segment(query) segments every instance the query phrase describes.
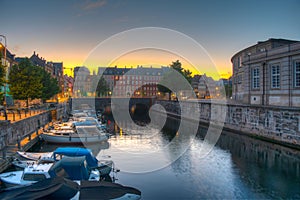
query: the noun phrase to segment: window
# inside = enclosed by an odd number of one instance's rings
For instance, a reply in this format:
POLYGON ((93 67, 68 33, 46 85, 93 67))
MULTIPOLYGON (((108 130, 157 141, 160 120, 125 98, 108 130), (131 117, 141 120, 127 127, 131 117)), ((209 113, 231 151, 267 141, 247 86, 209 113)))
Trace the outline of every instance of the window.
POLYGON ((294 86, 296 87, 300 87, 300 61, 296 61, 295 63, 294 70, 294 86))
POLYGON ((46 176, 43 174, 24 174, 23 180, 30 181, 40 181, 46 179, 46 176))
POLYGON ((260 80, 259 73, 259 68, 253 68, 252 71, 252 89, 259 89, 259 84, 260 80))
POLYGON ((242 56, 239 56, 238 59, 238 67, 242 67, 242 56))
POLYGON ((279 88, 280 86, 280 66, 278 65, 275 65, 271 66, 271 87, 274 88, 279 88))

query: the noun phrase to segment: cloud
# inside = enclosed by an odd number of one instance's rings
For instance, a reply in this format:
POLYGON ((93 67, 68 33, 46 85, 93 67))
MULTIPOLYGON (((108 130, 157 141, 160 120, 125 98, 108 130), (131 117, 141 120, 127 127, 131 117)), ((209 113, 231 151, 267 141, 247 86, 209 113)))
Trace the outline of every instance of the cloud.
POLYGON ((83 6, 83 10, 92 10, 102 7, 107 4, 106 0, 99 0, 97 1, 87 1, 87 3, 83 6))

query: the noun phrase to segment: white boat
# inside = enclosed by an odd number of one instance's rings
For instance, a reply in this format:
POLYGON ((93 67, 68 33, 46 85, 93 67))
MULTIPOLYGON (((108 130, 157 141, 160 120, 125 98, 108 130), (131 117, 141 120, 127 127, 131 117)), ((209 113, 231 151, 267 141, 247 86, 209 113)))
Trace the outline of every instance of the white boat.
MULTIPOLYGON (((54 163, 56 161, 52 160, 46 160, 48 161, 41 160, 37 161, 29 160, 20 160, 16 159, 12 161, 12 164, 17 167, 23 169, 27 167, 28 167, 40 164, 50 163, 54 163)), ((111 160, 101 160, 99 161, 98 162, 98 166, 97 168, 100 174, 100 176, 105 176, 109 174, 111 174, 110 173, 114 167, 114 162, 111 160)))
POLYGON ((67 144, 82 143, 94 143, 106 141, 108 140, 108 135, 97 127, 95 126, 78 126, 77 128, 76 126, 76 131, 70 130, 51 130, 47 132, 42 132, 44 133, 40 136, 42 137, 44 141, 51 143, 63 143, 67 144))
POLYGON ((42 159, 46 160, 50 158, 53 154, 53 152, 31 152, 17 151, 17 154, 23 158, 30 160, 38 161, 38 160, 42 159))
POLYGON ((51 168, 53 164, 43 164, 41 165, 34 165, 26 167, 23 171, 16 171, 8 172, 0 174, 0 179, 4 184, 7 188, 8 187, 19 185, 23 185, 35 183, 35 182, 46 179, 46 178, 50 178, 50 174, 48 172, 50 168, 51 168))
POLYGON ((81 180, 100 181, 100 174, 99 170, 95 169, 89 170, 87 167, 85 160, 85 156, 76 157, 72 157, 64 156, 60 161, 53 163, 40 164, 36 164, 29 166, 25 167, 23 171, 16 171, 8 172, 0 174, 0 179, 6 187, 11 187, 11 186, 32 184, 32 183, 53 177, 66 177, 71 180, 81 180))
POLYGON ((21 169, 28 167, 28 166, 37 164, 37 161, 29 160, 24 160, 14 159, 12 162, 13 165, 19 168, 23 168, 21 169))
MULTIPOLYGON (((43 155, 40 159, 34 160, 21 160, 17 158, 14 158, 14 159, 11 163, 16 167, 24 169, 25 168, 29 166, 35 165, 39 164, 52 163, 54 162, 53 158, 49 157, 43 157, 43 155)), ((19 153, 24 153, 22 152, 21 152, 19 153)))
POLYGON ((12 162, 13 165, 20 167, 18 168, 23 168, 36 164, 52 163, 57 161, 59 160, 64 156, 69 156, 73 157, 84 156, 86 157, 89 168, 94 168, 98 169, 99 172, 102 177, 110 174, 110 173, 114 168, 114 162, 111 160, 97 160, 90 149, 77 147, 59 147, 53 152, 48 152, 42 153, 36 152, 23 152, 17 151, 17 152, 21 157, 26 158, 30 157, 30 160, 21 161, 17 159, 12 162))

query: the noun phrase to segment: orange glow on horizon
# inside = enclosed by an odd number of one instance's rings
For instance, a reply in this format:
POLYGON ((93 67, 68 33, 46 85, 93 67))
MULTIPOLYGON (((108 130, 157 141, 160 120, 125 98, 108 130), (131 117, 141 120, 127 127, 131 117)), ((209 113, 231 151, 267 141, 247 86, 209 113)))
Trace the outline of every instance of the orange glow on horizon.
POLYGON ((165 51, 143 50, 139 50, 141 51, 131 52, 122 56, 111 62, 107 61, 97 61, 97 60, 90 62, 89 58, 84 62, 84 55, 78 52, 74 55, 75 54, 68 54, 62 61, 61 57, 55 56, 50 56, 54 62, 63 62, 64 70, 64 74, 66 74, 73 77, 74 69, 77 66, 85 66, 90 69, 91 75, 94 70, 97 74, 99 66, 103 67, 105 66, 112 67, 116 66, 120 68, 135 68, 138 66, 158 68, 162 66, 170 66, 174 61, 178 60, 182 63, 182 67, 191 71, 193 75, 200 74, 200 75, 205 73, 208 76, 210 76, 216 80, 223 78, 227 78, 231 76, 231 67, 224 67, 225 64, 220 60, 214 60, 214 62, 218 67, 214 67, 213 63, 207 61, 202 64, 197 65, 200 66, 208 66, 206 67, 196 67, 191 64, 183 58, 165 51))

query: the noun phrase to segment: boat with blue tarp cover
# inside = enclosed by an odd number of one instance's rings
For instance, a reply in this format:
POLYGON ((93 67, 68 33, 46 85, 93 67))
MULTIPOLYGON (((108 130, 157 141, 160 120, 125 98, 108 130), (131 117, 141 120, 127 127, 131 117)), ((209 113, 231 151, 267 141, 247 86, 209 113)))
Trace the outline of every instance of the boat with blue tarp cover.
POLYGON ((101 176, 103 176, 107 175, 111 172, 114 167, 114 164, 112 160, 98 160, 93 154, 91 149, 78 147, 58 147, 55 151, 51 152, 46 152, 44 156, 42 153, 37 153, 29 152, 31 153, 17 151, 18 155, 23 156, 21 157, 27 158, 29 154, 31 160, 39 161, 40 159, 49 161, 50 160, 54 161, 52 162, 56 162, 59 160, 64 156, 75 157, 81 156, 85 156, 85 157, 88 167, 92 169, 97 168, 99 171, 101 176))

